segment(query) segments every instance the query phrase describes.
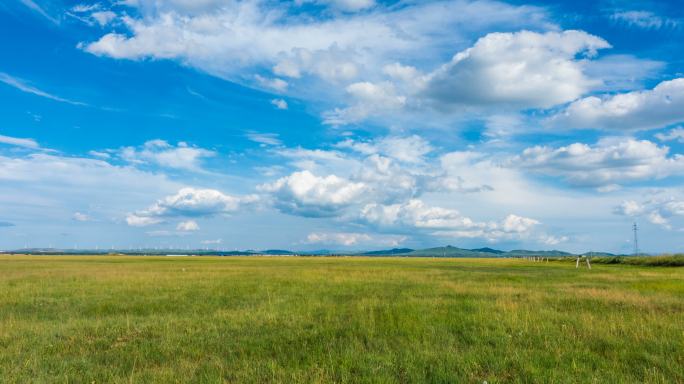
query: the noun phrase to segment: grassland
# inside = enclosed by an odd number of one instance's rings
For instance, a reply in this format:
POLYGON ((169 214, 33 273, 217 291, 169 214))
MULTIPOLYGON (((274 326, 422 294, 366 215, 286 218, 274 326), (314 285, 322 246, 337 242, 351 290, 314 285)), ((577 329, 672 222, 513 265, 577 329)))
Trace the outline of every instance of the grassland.
POLYGON ((571 263, 537 263, 515 259, 298 258, 43 257, 0 256, 0 381, 6 383, 47 382, 161 382, 254 382, 321 382, 400 382, 651 383, 684 383, 684 269, 619 265, 595 265, 592 270, 576 270, 571 263))
MULTIPOLYGON (((597 264, 623 264, 627 265, 650 266, 675 267, 684 267, 684 255, 664 255, 662 256, 653 256, 631 257, 616 256, 610 257, 597 257, 591 258, 592 263, 597 264)), ((566 258, 573 262, 576 258, 566 258)))

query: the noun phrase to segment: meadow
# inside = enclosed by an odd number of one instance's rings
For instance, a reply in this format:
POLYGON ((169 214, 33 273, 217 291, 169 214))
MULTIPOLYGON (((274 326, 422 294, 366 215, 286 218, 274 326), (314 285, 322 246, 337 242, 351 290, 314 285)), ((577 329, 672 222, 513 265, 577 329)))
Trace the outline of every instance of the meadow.
POLYGON ((470 383, 684 383, 684 268, 596 263, 592 270, 576 269, 572 263, 538 263, 517 259, 464 259, 320 257, 135 257, 113 256, 24 256, 0 255, 0 383, 171 383, 175 382, 226 383, 346 383, 470 383))

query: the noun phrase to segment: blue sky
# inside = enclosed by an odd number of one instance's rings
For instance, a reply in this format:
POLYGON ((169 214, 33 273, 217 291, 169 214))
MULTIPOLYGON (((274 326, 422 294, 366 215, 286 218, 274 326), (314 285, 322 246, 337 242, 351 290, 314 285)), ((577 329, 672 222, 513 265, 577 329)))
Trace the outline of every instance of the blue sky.
POLYGON ((276 1, 183 0, 67 1, 11 0, 0 6, 0 250, 22 247, 204 247, 224 249, 373 249, 451 244, 466 247, 631 251, 631 222, 640 224, 644 252, 682 251, 684 226, 684 38, 684 9, 675 1, 431 1, 315 0, 276 1))

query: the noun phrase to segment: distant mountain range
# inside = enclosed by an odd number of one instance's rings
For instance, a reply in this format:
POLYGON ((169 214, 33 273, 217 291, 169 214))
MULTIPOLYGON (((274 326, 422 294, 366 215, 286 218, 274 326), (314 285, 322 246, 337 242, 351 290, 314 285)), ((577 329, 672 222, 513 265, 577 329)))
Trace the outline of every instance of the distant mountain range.
MULTIPOLYGON (((395 256, 418 257, 443 257, 456 258, 460 257, 479 258, 522 257, 535 256, 554 257, 573 256, 574 254, 558 250, 539 251, 535 250, 518 250, 504 251, 487 247, 471 249, 460 248, 449 245, 447 246, 415 250, 408 248, 394 248, 390 249, 360 252, 337 251, 331 250, 320 250, 299 252, 279 249, 235 251, 227 251, 199 249, 190 250, 176 249, 154 249, 120 250, 116 249, 104 250, 84 250, 43 248, 21 249, 4 252, 7 253, 34 254, 48 255, 71 254, 113 254, 136 255, 197 255, 220 256, 249 256, 256 255, 291 256, 295 255, 318 256, 346 255, 351 256, 372 256, 376 257, 395 256)), ((610 253, 602 252, 587 252, 592 256, 617 256, 610 253)))
POLYGON ((420 250, 402 249, 394 249, 369 252, 362 253, 361 255, 376 256, 403 256, 426 257, 470 257, 477 258, 508 257, 535 256, 546 256, 550 257, 569 256, 573 254, 566 252, 557 250, 545 251, 522 250, 504 251, 486 247, 483 248, 469 249, 460 248, 448 245, 450 246, 430 248, 420 250))

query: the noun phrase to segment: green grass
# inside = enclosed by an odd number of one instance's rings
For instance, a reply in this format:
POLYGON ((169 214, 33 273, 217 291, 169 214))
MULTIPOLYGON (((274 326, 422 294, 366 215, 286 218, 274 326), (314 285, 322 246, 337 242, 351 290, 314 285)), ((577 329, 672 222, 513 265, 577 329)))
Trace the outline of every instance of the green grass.
POLYGON ((97 383, 249 382, 318 383, 339 382, 542 383, 684 383, 684 268, 668 268, 596 264, 592 270, 574 268, 571 263, 537 263, 516 259, 312 258, 283 258, 45 257, 1 256, 0 261, 0 383, 78 382, 97 383))
POLYGON ((601 257, 591 258, 591 262, 595 264, 619 264, 643 266, 661 266, 680 267, 684 266, 684 255, 664 255, 662 256, 651 256, 629 257, 620 256, 610 257, 601 257))

